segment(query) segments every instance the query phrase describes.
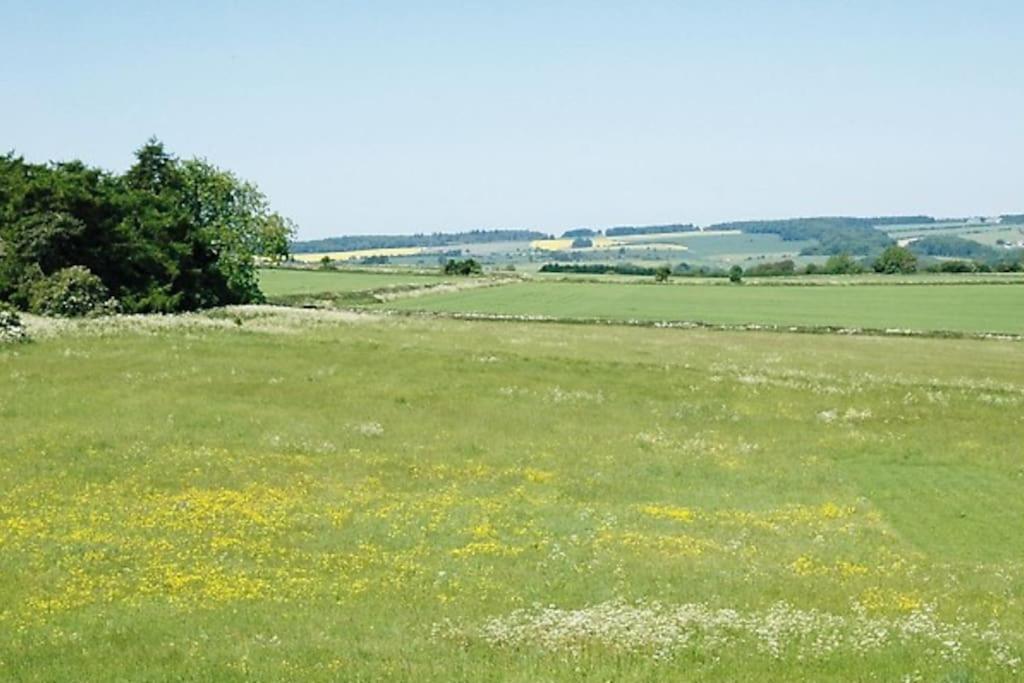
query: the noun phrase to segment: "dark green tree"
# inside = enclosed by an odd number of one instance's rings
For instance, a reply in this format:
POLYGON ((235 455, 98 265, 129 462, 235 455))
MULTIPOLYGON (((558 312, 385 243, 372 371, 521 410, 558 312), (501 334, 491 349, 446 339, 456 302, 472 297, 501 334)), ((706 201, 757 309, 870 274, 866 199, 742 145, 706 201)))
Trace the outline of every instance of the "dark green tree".
POLYGON ((181 200, 194 226, 200 230, 216 255, 218 268, 225 278, 232 299, 239 302, 262 301, 256 270, 256 258, 263 257, 274 261, 287 256, 289 241, 295 230, 291 222, 270 210, 268 200, 254 184, 241 180, 230 172, 220 169, 204 160, 188 160, 179 165, 182 181, 181 200))
POLYGON ((917 269, 917 258, 910 250, 904 247, 894 245, 887 247, 875 261, 873 265, 874 270, 879 273, 895 274, 900 273, 914 273, 917 269))
POLYGON ((821 272, 829 274, 857 274, 863 272, 863 268, 857 260, 852 257, 849 253, 843 252, 829 257, 823 267, 821 272))
MULTIPOLYGON (((151 138, 137 151, 134 165, 120 177, 74 161, 41 165, 27 163, 12 153, 0 157, 0 297, 26 309, 44 291, 58 291, 61 281, 49 279, 62 271, 92 274, 126 312, 169 312, 261 300, 256 277, 256 258, 278 259, 287 253, 294 224, 270 210, 266 199, 255 186, 203 161, 180 161, 167 152, 161 142, 151 138), (45 280, 50 284, 36 291, 36 286, 45 280)), ((77 276, 70 291, 87 280, 77 276)))
POLYGON ((469 276, 482 274, 482 266, 474 259, 468 258, 463 260, 447 260, 443 267, 443 274, 448 275, 469 276))

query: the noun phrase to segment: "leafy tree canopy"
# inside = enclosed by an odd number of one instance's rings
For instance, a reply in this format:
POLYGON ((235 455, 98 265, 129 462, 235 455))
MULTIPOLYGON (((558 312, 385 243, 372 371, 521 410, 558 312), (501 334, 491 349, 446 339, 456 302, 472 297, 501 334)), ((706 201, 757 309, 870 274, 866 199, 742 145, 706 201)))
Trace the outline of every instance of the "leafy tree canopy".
POLYGON ((881 273, 895 274, 898 273, 911 273, 917 271, 917 258, 908 248, 894 245, 885 249, 881 255, 877 258, 873 265, 875 271, 881 273))
POLYGON ((87 289, 108 293, 124 312, 170 312, 261 300, 255 269, 256 257, 279 258, 285 255, 295 225, 269 208, 269 203, 257 187, 203 160, 181 160, 171 155, 157 139, 150 139, 137 151, 134 165, 120 176, 75 161, 34 165, 11 153, 0 157, 0 300, 8 300, 22 308, 80 312, 79 308, 44 303, 60 292, 74 292, 88 284, 87 289))
POLYGON ((443 266, 442 270, 445 275, 452 275, 469 276, 482 274, 482 266, 475 259, 470 258, 463 260, 447 260, 443 266))
POLYGON ((669 224, 667 225, 633 226, 619 226, 610 228, 605 231, 606 236, 611 237, 620 236, 670 233, 691 232, 699 230, 694 224, 669 224))

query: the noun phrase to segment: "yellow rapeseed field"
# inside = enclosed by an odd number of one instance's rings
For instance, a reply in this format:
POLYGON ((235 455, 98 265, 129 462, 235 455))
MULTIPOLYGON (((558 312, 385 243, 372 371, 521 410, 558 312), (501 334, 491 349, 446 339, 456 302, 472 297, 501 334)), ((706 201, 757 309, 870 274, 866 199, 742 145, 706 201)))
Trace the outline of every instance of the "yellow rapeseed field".
POLYGON ((325 256, 335 261, 342 261, 380 256, 395 257, 417 255, 426 251, 421 247, 408 247, 402 248, 396 247, 394 248, 387 248, 341 251, 309 253, 298 253, 291 255, 294 260, 305 262, 320 262, 325 256))

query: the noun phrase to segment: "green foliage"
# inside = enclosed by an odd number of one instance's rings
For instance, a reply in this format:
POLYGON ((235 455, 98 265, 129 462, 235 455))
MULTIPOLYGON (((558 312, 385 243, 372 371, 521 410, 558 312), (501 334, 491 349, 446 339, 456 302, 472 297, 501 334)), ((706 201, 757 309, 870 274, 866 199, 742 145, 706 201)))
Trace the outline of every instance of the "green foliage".
POLYGON ((0 297, 26 309, 31 305, 54 308, 43 303, 62 280, 50 278, 60 271, 78 266, 92 273, 127 312, 170 312, 261 300, 255 272, 255 257, 278 258, 285 254, 294 226, 286 219, 270 211, 265 197, 252 185, 201 160, 181 161, 169 154, 160 142, 152 139, 137 151, 135 164, 121 177, 74 162, 37 165, 9 154, 0 158, 0 297))
POLYGON ((32 312, 41 315, 68 317, 78 317, 98 313, 116 312, 118 305, 100 279, 87 268, 83 266, 71 266, 57 271, 35 282, 31 289, 29 307, 32 312))
POLYGON ((874 262, 873 267, 876 272, 890 274, 905 273, 914 273, 917 269, 917 258, 908 248, 894 245, 887 248, 883 252, 874 262))
POLYGON ((786 259, 781 261, 758 264, 745 270, 745 275, 751 277, 780 276, 787 276, 794 275, 796 271, 794 260, 786 259))
POLYGON ((973 240, 967 239, 954 235, 935 235, 923 237, 912 242, 908 247, 914 252, 921 255, 954 257, 961 258, 986 258, 992 256, 996 250, 973 240))
POLYGON ((990 269, 994 272, 1024 272, 1024 261, 1019 257, 999 261, 992 264, 990 269))
POLYGON ((842 275, 863 273, 864 269, 862 265, 848 253, 844 252, 829 257, 821 269, 821 272, 827 274, 842 274, 842 275))
POLYGON ((564 263, 549 263, 542 266, 538 271, 544 273, 602 274, 611 274, 645 276, 655 276, 655 267, 641 266, 630 264, 579 263, 568 264, 564 263))
POLYGON ((743 271, 742 267, 738 265, 733 265, 729 270, 729 278, 730 282, 738 284, 742 282, 743 271))
POLYGON ((876 253, 894 242, 889 236, 874 227, 878 225, 934 222, 933 218, 921 216, 917 217, 891 217, 875 218, 829 217, 800 218, 779 220, 745 221, 723 223, 710 226, 712 230, 740 230, 746 233, 770 233, 779 235, 783 240, 791 241, 804 240, 816 240, 819 245, 805 248, 800 252, 805 255, 849 253, 862 254, 876 253))
POLYGON ((654 234, 692 232, 699 230, 694 224, 670 224, 668 225, 634 226, 619 226, 610 228, 605 231, 606 236, 611 237, 620 236, 654 234))
POLYGON ((918 239, 909 244, 908 248, 916 254, 923 256, 933 256, 950 257, 988 263, 993 263, 1004 260, 1011 260, 1015 257, 1019 258, 1022 252, 1018 250, 999 249, 968 239, 953 235, 934 235, 918 239))
POLYGON ((16 309, 0 301, 0 344, 16 343, 28 341, 29 337, 23 325, 20 317, 16 309))
POLYGON ((572 240, 571 247, 572 249, 588 248, 593 246, 593 242, 590 238, 584 237, 578 237, 572 240))
POLYGON ((455 233, 444 233, 405 235, 363 235, 343 236, 297 242, 291 243, 291 251, 295 253, 315 253, 327 251, 347 251, 371 249, 415 247, 436 247, 467 243, 483 243, 513 241, 528 241, 548 238, 545 233, 530 230, 509 229, 505 230, 477 230, 455 233))
POLYGON ((597 236, 601 234, 600 230, 595 230, 587 228, 580 228, 578 229, 574 229, 568 230, 562 233, 562 238, 591 237, 597 236))
POLYGON ((667 265, 662 265, 655 268, 654 275, 656 282, 667 282, 673 270, 667 265))
POLYGON ((482 266, 474 259, 469 258, 462 260, 447 260, 442 269, 445 275, 469 276, 482 274, 482 266))
POLYGON ((685 262, 681 262, 673 268, 673 275, 678 276, 710 278, 724 278, 728 277, 728 272, 719 268, 705 265, 697 266, 691 265, 685 262))
POLYGON ((254 257, 261 256, 277 262, 288 255, 288 239, 295 229, 291 222, 270 210, 268 200, 253 184, 240 179, 230 172, 218 168, 203 160, 193 159, 181 163, 180 168, 183 185, 182 197, 185 209, 218 256, 218 265, 226 279, 231 298, 237 301, 250 302, 262 300, 258 285, 254 257))
POLYGON ((984 265, 977 262, 955 259, 957 260, 946 260, 931 264, 927 269, 930 272, 953 273, 964 273, 981 272, 984 265))

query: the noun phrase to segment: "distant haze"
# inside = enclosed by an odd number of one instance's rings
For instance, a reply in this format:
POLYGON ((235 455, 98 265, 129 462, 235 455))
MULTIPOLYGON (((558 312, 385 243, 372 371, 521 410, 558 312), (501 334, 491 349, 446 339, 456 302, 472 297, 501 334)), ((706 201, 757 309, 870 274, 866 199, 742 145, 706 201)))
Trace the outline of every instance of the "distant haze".
POLYGON ((77 158, 118 171, 130 164, 132 150, 155 133, 179 156, 203 156, 261 185, 277 209, 298 221, 302 240, 341 234, 434 232, 484 228, 529 228, 558 233, 568 228, 819 215, 992 215, 1024 212, 1024 2, 867 2, 585 2, 455 3, 439 2, 339 3, 199 2, 163 3, 7 2, 1 7, 0 150, 13 149, 34 161, 77 158))

